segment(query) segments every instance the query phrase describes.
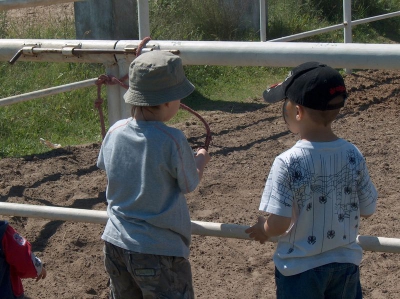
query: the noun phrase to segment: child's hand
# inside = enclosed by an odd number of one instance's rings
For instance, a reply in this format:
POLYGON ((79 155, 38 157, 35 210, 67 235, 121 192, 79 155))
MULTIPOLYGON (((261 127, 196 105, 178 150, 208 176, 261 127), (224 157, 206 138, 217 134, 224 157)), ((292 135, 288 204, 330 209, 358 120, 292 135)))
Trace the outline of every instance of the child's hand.
POLYGON ((194 157, 200 181, 202 178, 204 169, 206 165, 210 160, 210 156, 206 150, 202 148, 200 148, 196 153, 194 157))
POLYGON ((46 278, 47 272, 45 268, 43 266, 42 269, 41 273, 37 276, 36 281, 39 281, 40 279, 44 279, 46 278))
POLYGON ((200 148, 200 150, 199 148, 195 155, 195 159, 199 158, 203 159, 204 164, 207 164, 210 160, 211 158, 209 154, 204 148, 200 148))
POLYGON ((249 237, 256 241, 258 241, 262 244, 264 244, 267 240, 268 242, 269 237, 266 233, 265 228, 266 219, 264 217, 260 216, 258 218, 258 222, 253 226, 245 230, 245 232, 249 234, 249 237))

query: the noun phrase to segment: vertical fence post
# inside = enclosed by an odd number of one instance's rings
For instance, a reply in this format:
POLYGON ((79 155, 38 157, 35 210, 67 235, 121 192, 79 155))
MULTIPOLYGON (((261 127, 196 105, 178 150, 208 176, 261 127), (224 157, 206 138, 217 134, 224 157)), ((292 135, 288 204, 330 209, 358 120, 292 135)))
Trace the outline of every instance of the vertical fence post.
POLYGON ((138 8, 139 31, 139 39, 141 40, 146 37, 150 36, 149 12, 149 1, 147 0, 137 0, 138 8))
MULTIPOLYGON (((344 43, 352 43, 352 19, 351 4, 351 0, 343 0, 343 13, 344 33, 344 43)), ((350 69, 345 69, 346 73, 350 74, 353 71, 350 69)))
POLYGON ((260 6, 260 40, 261 42, 265 42, 266 40, 266 35, 267 21, 266 4, 266 0, 259 0, 260 6))

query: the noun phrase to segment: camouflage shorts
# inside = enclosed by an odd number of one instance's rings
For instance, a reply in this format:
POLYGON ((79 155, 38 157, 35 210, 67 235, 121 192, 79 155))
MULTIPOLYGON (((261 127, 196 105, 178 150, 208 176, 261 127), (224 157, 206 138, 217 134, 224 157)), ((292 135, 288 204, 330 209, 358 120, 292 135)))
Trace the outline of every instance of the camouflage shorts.
POLYGON ((180 257, 175 257, 147 254, 138 253, 126 250, 105 241, 104 252, 104 262, 106 270, 110 277, 110 298, 115 299, 127 299, 136 298, 151 299, 155 298, 166 299, 193 299, 194 295, 192 283, 192 276, 190 263, 187 259, 180 257))

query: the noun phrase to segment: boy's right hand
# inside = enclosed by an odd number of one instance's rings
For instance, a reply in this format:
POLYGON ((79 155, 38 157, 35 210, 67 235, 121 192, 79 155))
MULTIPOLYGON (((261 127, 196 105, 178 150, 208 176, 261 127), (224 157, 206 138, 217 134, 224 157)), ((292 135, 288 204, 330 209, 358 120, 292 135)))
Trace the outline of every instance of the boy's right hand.
POLYGON ((210 160, 211 159, 210 156, 206 150, 202 148, 200 148, 196 153, 194 157, 200 181, 202 179, 203 175, 204 169, 206 165, 210 160))
POLYGON ((211 158, 208 152, 204 148, 200 148, 200 150, 199 148, 195 155, 195 159, 201 158, 199 159, 204 159, 204 164, 207 164, 210 160, 211 158))

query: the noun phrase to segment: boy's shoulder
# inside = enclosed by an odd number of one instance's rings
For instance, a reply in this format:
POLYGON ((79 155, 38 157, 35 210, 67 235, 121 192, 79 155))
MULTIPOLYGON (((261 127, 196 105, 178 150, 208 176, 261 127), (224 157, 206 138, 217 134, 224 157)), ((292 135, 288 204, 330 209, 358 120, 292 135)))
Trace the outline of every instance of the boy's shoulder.
POLYGON ((158 132, 166 136, 167 137, 181 138, 185 138, 186 139, 184 132, 180 129, 169 125, 163 122, 156 121, 158 122, 151 122, 147 124, 150 128, 151 126, 155 132, 158 132))
POLYGON ((280 154, 279 154, 277 158, 282 158, 295 155, 296 157, 299 153, 301 155, 317 153, 321 152, 333 154, 333 153, 346 152, 350 150, 354 151, 361 155, 363 155, 356 145, 344 139, 339 138, 337 140, 329 142, 315 142, 304 140, 300 140, 296 142, 293 146, 280 154))

